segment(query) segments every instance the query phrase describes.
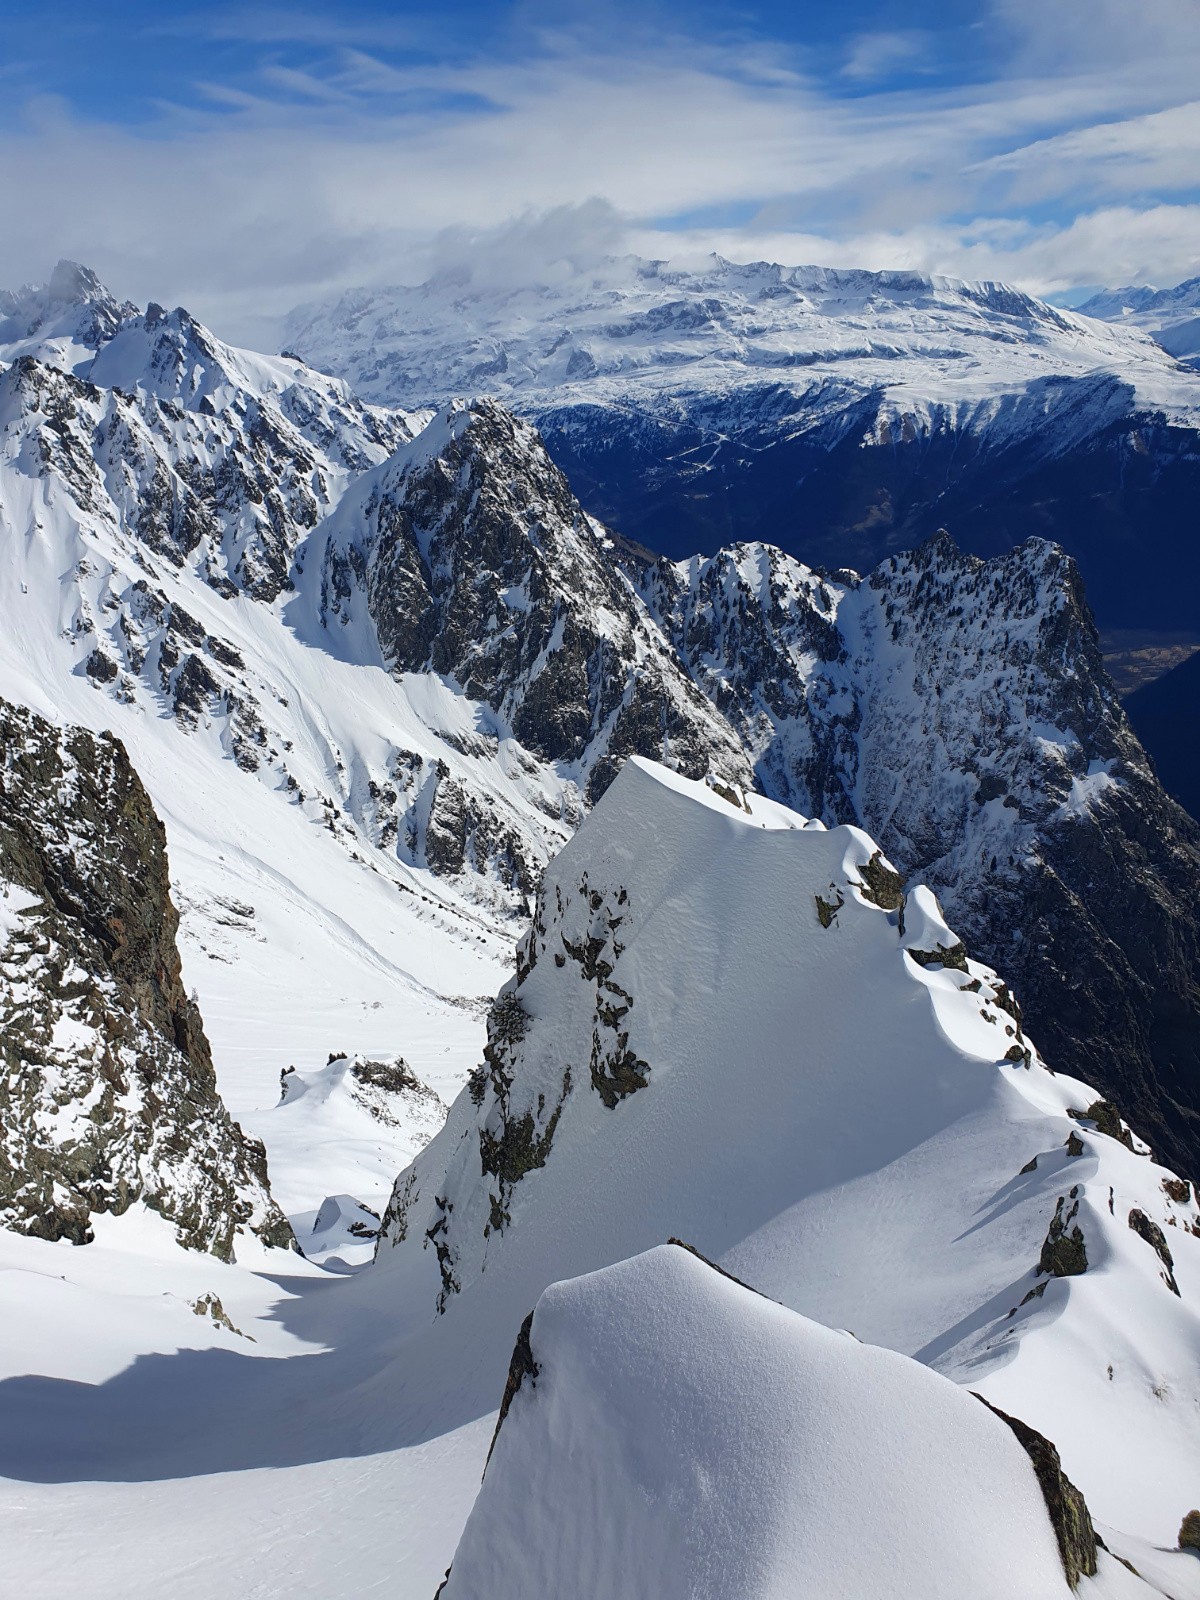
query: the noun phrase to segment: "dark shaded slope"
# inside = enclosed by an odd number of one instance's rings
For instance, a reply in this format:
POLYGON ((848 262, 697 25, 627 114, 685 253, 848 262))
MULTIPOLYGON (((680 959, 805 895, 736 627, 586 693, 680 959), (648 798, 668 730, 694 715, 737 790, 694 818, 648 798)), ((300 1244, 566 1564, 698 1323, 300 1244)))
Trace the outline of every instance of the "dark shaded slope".
POLYGON ((1200 818, 1200 652, 1195 653, 1160 678, 1131 694, 1125 702, 1125 711, 1146 750, 1152 758, 1163 787, 1196 818, 1200 818))

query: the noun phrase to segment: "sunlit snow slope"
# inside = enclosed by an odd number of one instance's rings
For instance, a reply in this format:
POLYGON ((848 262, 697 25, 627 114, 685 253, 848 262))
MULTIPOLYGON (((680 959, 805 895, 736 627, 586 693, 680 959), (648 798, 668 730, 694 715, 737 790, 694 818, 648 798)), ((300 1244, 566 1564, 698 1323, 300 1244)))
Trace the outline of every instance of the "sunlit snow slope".
MULTIPOLYGON (((340 1279, 294 1256, 265 1275, 214 1261, 165 1270, 153 1239, 100 1239, 85 1251, 11 1240, 0 1287, 22 1310, 10 1379, 0 1384, 0 1467, 14 1569, 51 1594, 78 1589, 102 1537, 106 1564, 96 1600, 172 1592, 196 1600, 213 1590, 314 1600, 377 1591, 430 1596, 451 1558, 477 1488, 518 1329, 547 1286, 681 1236, 802 1315, 916 1359, 1046 1433, 1115 1550, 1146 1565, 1161 1593, 1191 1598, 1192 1556, 1168 1556, 1197 1479, 1198 1215, 1193 1189, 1158 1166, 1089 1087, 1052 1073, 1020 1030, 1006 986, 964 952, 924 889, 902 901, 896 876, 863 832, 822 826, 728 785, 719 790, 636 760, 627 764, 547 874, 515 979, 490 1010, 488 1050, 437 1136, 396 1183, 375 1265, 340 1279), (86 1346, 70 1331, 87 1316, 86 1346)), ((852 1353, 852 1341, 793 1326, 760 1350, 796 1347, 852 1353)), ((680 1471, 694 1484, 707 1456, 705 1414, 699 1410, 680 1471)), ((1138 1595, 1134 1582, 1102 1568, 1087 1595, 1138 1595)), ((841 1461, 855 1483, 870 1463, 852 1453, 841 1461)), ((747 1347, 759 1345, 757 1309, 743 1320, 747 1347)), ((883 1355, 863 1352, 863 1372, 887 1369, 883 1355)), ((293 1101, 336 1088, 334 1072, 293 1101)), ((819 1404, 841 1407, 839 1378, 819 1404)))
MULTIPOLYGON (((621 1600, 720 1600, 726 1597, 920 1600, 1068 1600, 1066 1573, 1032 1465, 1010 1429, 969 1395, 913 1362, 817 1325, 749 1291, 680 1248, 662 1248, 545 1291, 512 1369, 518 1380, 443 1594, 445 1600, 524 1600, 531 1595, 586 1595, 621 1600)), ((1123 1573, 1107 1555, 1095 1589, 1123 1573)))
POLYGON ((1174 1537, 1200 1463, 1197 1429, 1200 1265, 1196 1199, 1097 1107, 1095 1091, 1051 1071, 1022 1032, 1005 984, 969 958, 923 888, 902 902, 898 880, 859 829, 824 829, 755 796, 725 795, 634 760, 548 871, 516 978, 491 1012, 489 1056, 440 1134, 396 1184, 376 1269, 403 1306, 421 1300, 452 1330, 495 1328, 494 1385, 505 1357, 499 1330, 514 1328, 546 1285, 678 1236, 804 1314, 916 1356, 1048 1433, 1100 1519, 1164 1542, 1174 1537))

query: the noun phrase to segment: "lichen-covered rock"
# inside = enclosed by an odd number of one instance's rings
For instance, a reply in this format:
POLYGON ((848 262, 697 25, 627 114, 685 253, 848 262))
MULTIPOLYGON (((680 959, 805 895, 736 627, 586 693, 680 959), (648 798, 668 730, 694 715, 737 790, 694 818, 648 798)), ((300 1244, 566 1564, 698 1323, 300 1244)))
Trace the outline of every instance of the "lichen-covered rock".
POLYGON ((1162 1229, 1140 1209, 1135 1208, 1130 1211, 1128 1219, 1129 1227, 1148 1243, 1155 1251, 1165 1268, 1165 1280, 1172 1292, 1178 1296, 1180 1292, 1174 1278, 1174 1260, 1162 1229))
POLYGON ((1083 1496, 1063 1472, 1057 1449, 1049 1439, 1018 1419, 1009 1415, 977 1395, 991 1411, 1008 1425, 1028 1455, 1038 1480, 1058 1543, 1068 1584, 1075 1589, 1081 1577, 1096 1575, 1098 1565, 1097 1540, 1089 1511, 1083 1496))
POLYGON ((59 727, 0 701, 0 1222, 16 1231, 83 1244, 91 1240, 94 1213, 122 1213, 138 1200, 173 1222, 180 1244, 231 1259, 238 1232, 248 1228, 270 1245, 292 1246, 292 1231, 270 1196, 263 1147, 243 1134, 220 1100, 199 1012, 183 988, 162 826, 119 741, 59 727))
POLYGON ((1089 1267, 1083 1232, 1076 1220, 1079 1208, 1078 1188, 1071 1190, 1069 1208, 1066 1196, 1060 1196, 1041 1251, 1038 1270, 1040 1274, 1047 1274, 1057 1277, 1080 1275, 1089 1267))

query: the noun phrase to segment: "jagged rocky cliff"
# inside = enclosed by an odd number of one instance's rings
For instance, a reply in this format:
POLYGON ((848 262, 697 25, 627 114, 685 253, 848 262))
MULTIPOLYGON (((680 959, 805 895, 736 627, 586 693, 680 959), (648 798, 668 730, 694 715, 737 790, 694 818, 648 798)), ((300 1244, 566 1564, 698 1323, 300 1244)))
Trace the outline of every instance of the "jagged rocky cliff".
POLYGON ((180 1245, 231 1259, 238 1234, 248 1230, 268 1245, 291 1246, 292 1231, 270 1196, 264 1150, 232 1121, 219 1096, 200 1014, 183 989, 175 940, 178 918, 170 896, 163 829, 120 743, 76 729, 62 730, 17 707, 0 704, 0 1223, 31 1236, 88 1243, 97 1213, 121 1214, 139 1202, 173 1223, 180 1245))
POLYGON ((325 626, 351 626, 364 602, 386 664, 397 673, 432 672, 449 679, 470 699, 488 706, 526 751, 574 775, 587 798, 595 799, 629 753, 660 755, 693 777, 719 765, 740 776, 746 760, 727 726, 684 674, 613 555, 612 538, 582 510, 532 428, 492 402, 453 403, 415 441, 349 492, 325 535, 321 575, 321 616, 325 626))
POLYGON ((762 790, 828 822, 854 821, 873 833, 909 882, 931 884, 972 950, 1015 983, 1051 1059, 1113 1095, 1166 1159, 1193 1171, 1200 1159, 1200 829, 1161 789, 1108 681, 1077 566, 1056 547, 1036 539, 987 563, 964 554, 943 534, 910 555, 890 558, 867 577, 813 572, 767 546, 736 546, 711 558, 644 568, 641 590, 690 672, 732 722, 752 757, 762 790))

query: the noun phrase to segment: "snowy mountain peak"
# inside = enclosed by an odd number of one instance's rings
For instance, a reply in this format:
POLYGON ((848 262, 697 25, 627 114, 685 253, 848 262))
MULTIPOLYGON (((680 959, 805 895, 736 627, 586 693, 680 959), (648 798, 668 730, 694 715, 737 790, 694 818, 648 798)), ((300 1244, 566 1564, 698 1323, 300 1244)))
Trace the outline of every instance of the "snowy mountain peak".
POLYGON ((1177 1527, 1195 1442, 1185 1423, 1200 1396, 1185 1355, 1200 1339, 1200 1215, 1191 1186, 1156 1165, 1093 1088, 1044 1064, 1007 983, 972 957, 925 887, 904 898, 898 873, 863 831, 823 827, 751 793, 689 781, 649 762, 630 760, 546 874, 516 973, 493 1006, 484 1058, 440 1133, 397 1181, 385 1218, 376 1270, 419 1329, 422 1313, 473 1347, 496 1383, 517 1325, 545 1287, 680 1236, 785 1306, 924 1360, 1051 1436, 1098 1516, 1162 1539, 1177 1527), (1131 1375, 1159 1361, 1170 1366, 1179 1455, 1166 1459, 1161 1399, 1131 1375), (1098 1461, 1077 1418, 1087 1412, 1139 1447, 1098 1461), (1046 1359, 1058 1361, 1054 1393, 1039 1381, 1046 1359), (1106 1364, 1131 1377, 1110 1388, 1106 1364))
MULTIPOLYGON (((602 1594, 612 1600, 710 1600, 733 1595, 782 1600, 802 1594, 841 1600, 902 1595, 931 1600, 1005 1600, 1015 1592, 1039 1600, 1065 1600, 1084 1573, 1096 1573, 1098 1552, 1086 1510, 1079 1513, 1083 1567, 1062 1561, 1046 1499, 1015 1431, 965 1392, 911 1361, 805 1319, 763 1298, 678 1246, 660 1246, 638 1257, 547 1289, 518 1341, 492 1456, 442 1591, 443 1598, 602 1594)), ((1063 1495, 1079 1495, 1058 1477, 1056 1511, 1064 1523, 1063 1495)), ((1111 1554, 1102 1553, 1105 1575, 1121 1572, 1111 1554)))
POLYGON ((659 755, 695 776, 717 765, 734 777, 747 777, 744 756, 721 718, 701 696, 662 641, 631 581, 614 562, 610 538, 581 508, 532 426, 490 400, 451 403, 410 443, 356 485, 302 558, 322 626, 352 642, 365 626, 374 632, 382 658, 395 673, 437 672, 493 711, 492 737, 513 737, 536 756, 554 762, 593 799, 630 752, 659 755), (310 574, 319 563, 319 589, 310 574))
POLYGON ((74 261, 59 260, 47 284, 0 292, 0 360, 12 360, 21 355, 34 355, 72 371, 84 367, 125 321, 139 312, 131 302, 119 303, 92 270, 74 261))

